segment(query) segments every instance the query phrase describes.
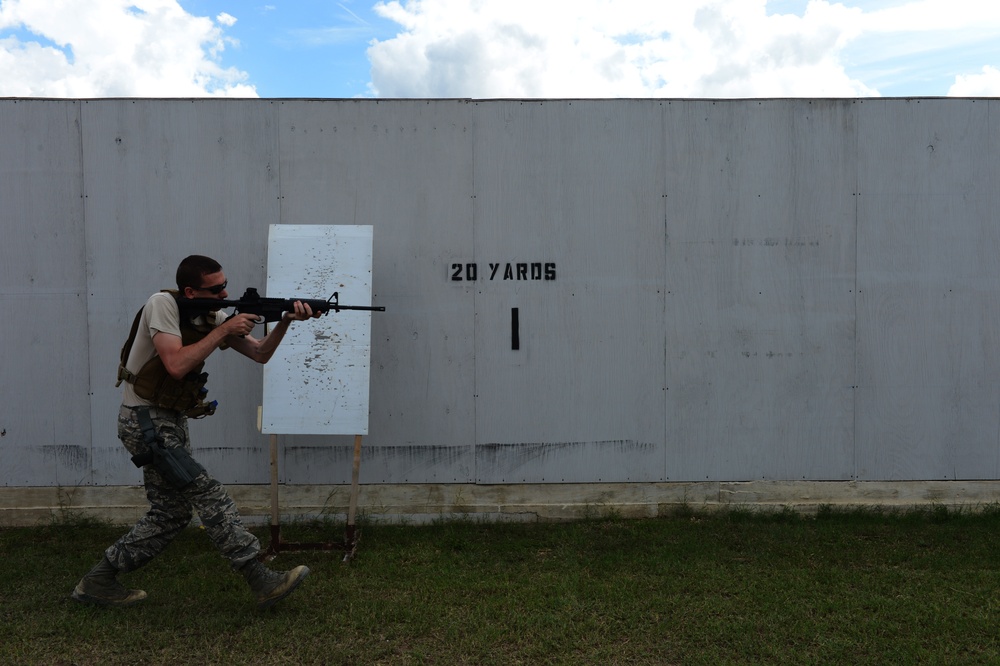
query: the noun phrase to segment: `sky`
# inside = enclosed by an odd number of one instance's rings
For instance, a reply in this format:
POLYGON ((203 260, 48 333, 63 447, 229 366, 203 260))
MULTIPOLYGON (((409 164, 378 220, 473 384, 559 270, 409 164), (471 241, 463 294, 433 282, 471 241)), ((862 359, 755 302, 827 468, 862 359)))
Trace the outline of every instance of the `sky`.
POLYGON ((1000 96, 1000 2, 989 0, 487 0, 0 0, 0 97, 96 98, 101 97, 426 98, 684 98, 1000 96))

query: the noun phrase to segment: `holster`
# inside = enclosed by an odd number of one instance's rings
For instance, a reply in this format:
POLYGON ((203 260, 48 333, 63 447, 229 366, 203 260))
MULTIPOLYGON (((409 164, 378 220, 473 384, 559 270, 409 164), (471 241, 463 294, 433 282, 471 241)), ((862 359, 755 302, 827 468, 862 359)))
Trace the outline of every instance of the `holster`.
POLYGON ((205 472, 204 467, 194 460, 184 448, 165 448, 157 436, 148 408, 143 407, 134 409, 142 432, 149 451, 130 457, 136 467, 151 465, 171 484, 181 490, 188 485, 199 475, 205 472))

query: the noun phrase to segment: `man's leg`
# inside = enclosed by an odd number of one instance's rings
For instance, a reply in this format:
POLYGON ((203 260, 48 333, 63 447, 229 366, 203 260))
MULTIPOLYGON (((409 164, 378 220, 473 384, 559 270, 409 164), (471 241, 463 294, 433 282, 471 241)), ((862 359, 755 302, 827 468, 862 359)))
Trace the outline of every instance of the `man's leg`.
MULTIPOLYGON (((192 514, 189 502, 151 466, 147 464, 143 472, 147 498, 150 507, 146 515, 135 524, 131 530, 106 550, 103 560, 81 579, 71 596, 78 601, 102 605, 130 605, 145 598, 147 594, 140 590, 128 590, 117 581, 117 575, 138 569, 164 550, 190 521, 192 514)), ((149 448, 145 441, 133 410, 122 407, 119 414, 118 435, 126 449, 134 455, 146 452, 149 448)), ((162 436, 176 440, 180 437, 186 437, 186 428, 167 427, 162 430, 162 436)))
POLYGON ((261 548, 258 539, 243 526, 237 507, 221 483, 202 472, 183 490, 184 494, 198 512, 207 534, 217 548, 230 562, 232 567, 246 579, 260 609, 267 608, 288 595, 300 584, 309 573, 309 569, 303 565, 286 572, 271 571, 257 560, 261 548))
POLYGON ((256 559, 260 551, 259 540, 243 525, 237 506, 221 483, 203 471, 181 492, 198 514, 207 535, 222 555, 228 560, 234 569, 238 569, 248 562, 256 559))
MULTIPOLYGON (((194 474, 194 479, 182 486, 154 464, 144 466, 144 474, 150 510, 130 531, 107 550, 105 560, 118 572, 132 571, 142 566, 162 551, 190 521, 192 510, 197 511, 208 536, 219 551, 247 580, 260 608, 268 607, 294 590, 309 573, 308 567, 300 566, 289 572, 273 572, 256 561, 260 551, 259 540, 242 525, 237 507, 222 484, 210 476, 204 468, 190 457, 191 449, 186 417, 169 411, 150 409, 153 425, 161 446, 174 451, 194 474)), ((126 447, 133 455, 146 453, 149 449, 133 410, 123 409, 119 419, 119 434, 126 447)), ((103 561, 94 571, 107 571, 103 561)), ((112 577, 112 584, 122 589, 112 577)))
POLYGON ((190 522, 193 515, 190 502, 180 493, 166 483, 159 473, 147 466, 143 471, 147 497, 150 507, 146 514, 122 537, 106 550, 105 556, 118 570, 124 573, 133 571, 143 566, 162 552, 181 532, 190 522))
MULTIPOLYGON (((157 462, 145 465, 143 470, 150 510, 132 529, 107 551, 108 559, 122 571, 131 571, 140 567, 161 552, 190 522, 193 512, 197 512, 209 537, 224 557, 236 568, 257 556, 260 548, 257 538, 244 527, 237 508, 221 483, 209 476, 206 470, 191 457, 191 446, 187 418, 171 410, 150 408, 149 415, 159 445, 173 452, 176 460, 182 461, 194 478, 188 483, 182 484, 157 462)), ((123 410, 119 423, 119 435, 129 452, 134 455, 145 454, 150 450, 134 410, 123 410)))
MULTIPOLYGON (((150 508, 128 533, 107 549, 105 554, 108 560, 122 572, 134 571, 147 563, 165 549, 169 544, 189 523, 192 517, 191 502, 153 465, 145 465, 143 469, 143 477, 150 508)), ((165 410, 157 410, 152 413, 157 435, 165 447, 190 449, 186 420, 181 415, 165 410)), ((144 437, 134 410, 123 408, 119 416, 118 435, 127 450, 134 455, 149 452, 149 446, 144 437)))
MULTIPOLYGON (((214 478, 199 464, 190 458, 191 450, 187 429, 187 420, 183 418, 170 426, 178 428, 179 434, 175 439, 163 437, 164 446, 173 446, 174 442, 180 443, 177 463, 194 475, 193 479, 178 490, 184 499, 198 514, 208 536, 219 551, 247 581, 260 609, 267 608, 292 592, 310 572, 306 566, 299 566, 287 572, 277 572, 264 567, 257 559, 260 552, 259 540, 243 525, 238 508, 222 484, 214 478)), ((157 432, 161 433, 161 425, 154 422, 157 432)))

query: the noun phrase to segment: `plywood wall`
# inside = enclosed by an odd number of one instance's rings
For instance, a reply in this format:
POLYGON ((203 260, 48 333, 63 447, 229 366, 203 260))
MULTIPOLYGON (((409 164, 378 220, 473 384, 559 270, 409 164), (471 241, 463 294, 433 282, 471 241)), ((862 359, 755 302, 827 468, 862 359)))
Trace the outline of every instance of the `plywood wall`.
MULTIPOLYGON (((188 253, 210 254, 222 262, 234 294, 266 284, 267 227, 272 224, 372 225, 374 299, 387 310, 372 317, 370 429, 365 441, 362 483, 594 483, 683 481, 991 479, 999 475, 1000 431, 997 186, 998 102, 980 99, 688 100, 35 100, 0 99, 0 369, 0 484, 5 486, 122 485, 140 481, 116 439, 115 364, 132 316, 151 292, 172 285, 175 266, 188 253)), ((256 427, 262 369, 225 351, 209 359, 210 388, 220 412, 191 425, 198 457, 227 484, 267 482, 267 443, 256 427)), ((281 480, 297 484, 334 484, 349 481, 352 437, 281 436, 281 480)))

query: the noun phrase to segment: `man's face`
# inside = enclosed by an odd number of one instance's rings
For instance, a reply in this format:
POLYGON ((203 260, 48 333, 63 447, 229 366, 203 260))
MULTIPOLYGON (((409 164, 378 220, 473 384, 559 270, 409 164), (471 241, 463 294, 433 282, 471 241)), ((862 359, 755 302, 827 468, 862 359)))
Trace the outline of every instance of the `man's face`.
POLYGON ((214 298, 222 300, 227 298, 228 292, 226 291, 227 281, 223 272, 219 272, 203 275, 200 287, 185 287, 185 296, 188 298, 214 298))

